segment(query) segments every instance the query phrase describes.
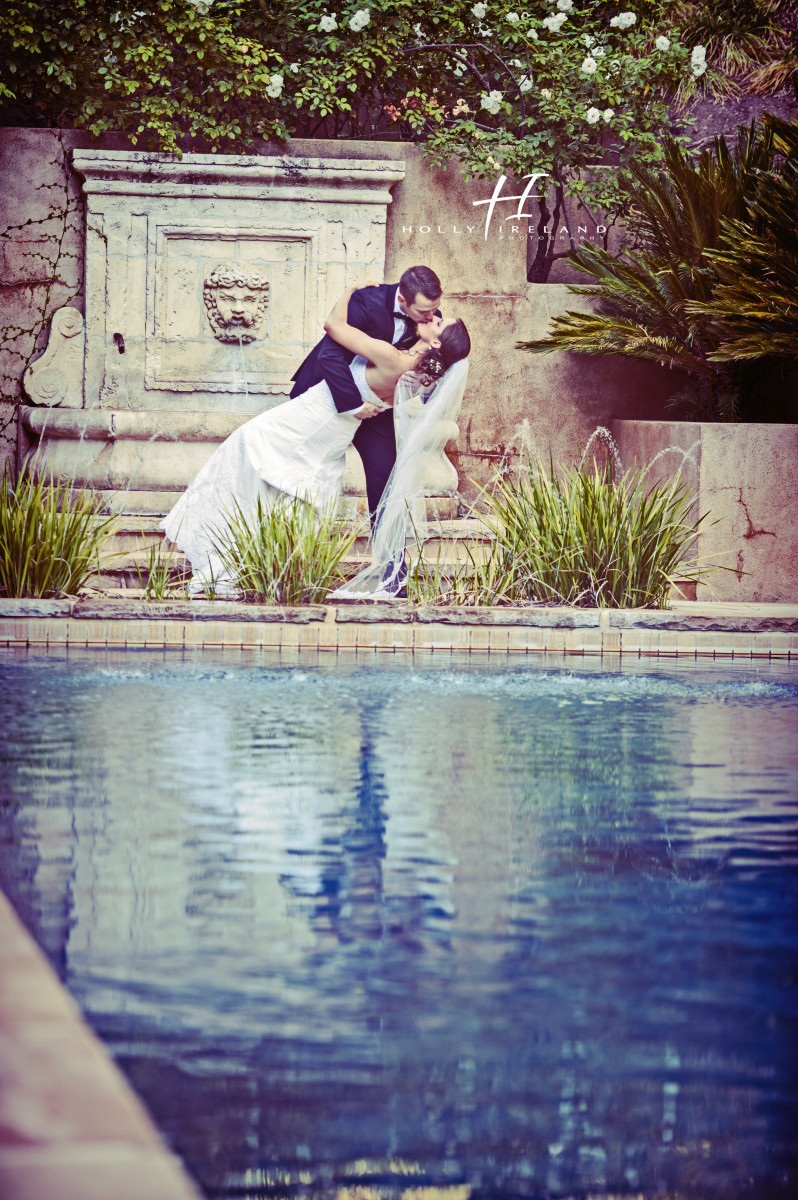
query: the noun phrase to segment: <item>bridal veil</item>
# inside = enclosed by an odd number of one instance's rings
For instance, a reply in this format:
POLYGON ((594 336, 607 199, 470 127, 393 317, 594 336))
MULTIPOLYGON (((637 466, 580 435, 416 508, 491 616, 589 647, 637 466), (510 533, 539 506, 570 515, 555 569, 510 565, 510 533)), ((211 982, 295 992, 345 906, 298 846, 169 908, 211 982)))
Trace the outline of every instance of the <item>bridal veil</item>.
POLYGON ((446 443, 457 433, 455 424, 461 406, 468 375, 468 361, 463 359, 452 365, 431 390, 422 388, 417 374, 409 371, 398 380, 394 396, 394 417, 398 442, 397 459, 379 504, 373 526, 372 562, 351 580, 332 593, 332 599, 377 599, 389 597, 405 584, 405 548, 408 541, 423 542, 427 535, 426 497, 429 493, 429 461, 441 453, 446 443))

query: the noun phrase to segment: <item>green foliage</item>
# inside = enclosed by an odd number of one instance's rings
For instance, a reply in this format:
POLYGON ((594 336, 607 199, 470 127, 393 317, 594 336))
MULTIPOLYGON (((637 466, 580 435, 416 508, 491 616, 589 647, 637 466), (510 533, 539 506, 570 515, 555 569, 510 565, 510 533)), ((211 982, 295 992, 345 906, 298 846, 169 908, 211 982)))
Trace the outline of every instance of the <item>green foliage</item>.
POLYGON ((775 149, 783 158, 778 171, 759 171, 744 219, 724 218, 717 248, 706 255, 719 280, 711 295, 686 305, 689 314, 706 319, 718 345, 710 357, 715 362, 736 362, 774 356, 794 360, 798 357, 798 126, 768 116, 765 123, 773 136, 775 149))
POLYGON ((732 97, 742 90, 749 90, 759 94, 772 94, 798 82, 798 54, 788 28, 788 19, 794 11, 794 0, 724 0, 720 3, 709 3, 705 0, 679 0, 669 6, 671 19, 678 25, 687 44, 703 44, 706 50, 707 71, 699 81, 704 94, 720 99, 732 97))
POLYGON ((519 478, 500 481, 492 491, 483 491, 484 519, 491 539, 472 552, 471 569, 453 573, 448 598, 450 602, 478 604, 527 603, 567 604, 582 607, 666 607, 674 580, 697 580, 711 569, 699 567, 695 554, 696 538, 704 516, 692 522, 688 515, 695 498, 678 474, 669 486, 649 484, 646 469, 630 469, 620 479, 613 479, 610 466, 581 465, 558 473, 528 460, 519 478))
POLYGON ((619 201, 612 171, 596 171, 597 166, 627 162, 633 154, 653 162, 660 157, 660 130, 669 123, 667 102, 678 86, 692 88, 688 49, 669 19, 658 19, 651 6, 635 5, 632 25, 619 25, 610 5, 595 2, 574 4, 564 13, 539 0, 517 12, 507 0, 486 5, 465 0, 432 0, 421 9, 409 0, 335 0, 276 0, 142 0, 129 4, 99 0, 9 0, 0 12, 4 65, 0 67, 0 95, 13 101, 29 123, 75 124, 96 134, 120 129, 149 147, 178 152, 189 137, 214 148, 241 150, 264 138, 282 140, 288 136, 389 137, 424 141, 433 163, 458 158, 469 177, 542 175, 544 182, 539 207, 544 237, 533 276, 543 278, 561 252, 550 239, 563 207, 565 191, 613 216, 619 201), (550 188, 557 217, 548 207, 550 188))
POLYGON ((15 100, 21 109, 56 124, 75 124, 95 134, 117 129, 166 151, 178 151, 181 137, 203 138, 214 146, 235 146, 258 136, 283 137, 288 132, 266 93, 281 62, 275 49, 246 34, 241 18, 250 5, 236 0, 221 0, 213 6, 200 0, 137 0, 133 3, 108 3, 104 0, 71 0, 68 5, 47 0, 9 0, 0 11, 0 35, 4 48, 4 64, 0 80, 0 95, 15 100))
POLYGON ((238 588, 262 602, 288 605, 321 603, 334 587, 343 581, 343 560, 354 544, 356 531, 346 532, 336 520, 334 503, 319 514, 311 504, 292 499, 264 506, 259 497, 256 510, 248 517, 238 505, 230 516, 226 529, 217 531, 214 543, 220 558, 238 588))
POLYGON ((112 516, 101 517, 102 499, 90 492, 70 490, 69 486, 35 479, 25 471, 14 485, 7 467, 0 486, 0 594, 9 597, 53 597, 76 594, 92 574, 99 571, 101 550, 113 532, 116 518, 112 516))
POLYGON ((673 141, 666 145, 664 166, 655 170, 635 163, 620 182, 630 211, 626 222, 634 245, 616 259, 600 247, 580 247, 573 265, 596 281, 589 286, 572 286, 571 291, 599 299, 596 313, 568 312, 554 319, 547 338, 518 343, 522 349, 540 353, 560 349, 595 355, 619 354, 686 371, 689 385, 682 395, 688 415, 703 420, 739 419, 747 381, 736 360, 778 353, 795 356, 795 293, 789 294, 796 267, 795 246, 796 179, 794 158, 781 159, 789 126, 783 126, 780 143, 774 138, 777 123, 771 121, 762 129, 742 127, 733 151, 722 138, 693 161, 673 141), (753 302, 758 290, 768 298, 753 302), (745 261, 757 249, 760 258, 745 261))
POLYGON ((778 21, 788 0, 733 0, 728 4, 630 0, 627 9, 598 0, 534 0, 524 7, 509 0, 431 0, 423 7, 407 0, 87 0, 8 0, 0 10, 0 91, 27 123, 74 124, 95 134, 119 129, 149 148, 178 152, 187 145, 241 151, 267 139, 281 141, 288 137, 396 138, 423 142, 433 164, 459 160, 467 177, 540 177, 524 209, 537 203, 538 233, 529 279, 546 279, 554 261, 575 249, 569 194, 598 224, 611 225, 624 210, 626 197, 617 187, 615 169, 635 160, 648 167, 662 160, 662 131, 686 138, 686 123, 673 117, 673 102, 687 100, 699 90, 727 88, 771 47, 790 51, 778 21), (563 222, 570 233, 566 250, 557 240, 563 222))

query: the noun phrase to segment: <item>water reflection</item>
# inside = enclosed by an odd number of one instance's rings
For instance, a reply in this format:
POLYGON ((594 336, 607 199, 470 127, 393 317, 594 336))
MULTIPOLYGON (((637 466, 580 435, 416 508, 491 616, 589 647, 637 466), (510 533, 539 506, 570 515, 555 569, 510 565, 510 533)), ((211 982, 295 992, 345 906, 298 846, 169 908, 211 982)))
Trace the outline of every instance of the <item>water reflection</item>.
POLYGON ((798 1089, 790 1070, 798 1011, 795 974, 798 690, 786 671, 710 669, 664 675, 628 668, 613 674, 528 664, 498 673, 453 666, 433 670, 242 666, 219 660, 90 659, 5 663, 0 723, 6 787, 0 818, 0 880, 210 1195, 287 1191, 332 1196, 355 1185, 386 1193, 433 1183, 477 1195, 604 1194, 632 1189, 707 1197, 786 1196, 794 1193, 798 1089))

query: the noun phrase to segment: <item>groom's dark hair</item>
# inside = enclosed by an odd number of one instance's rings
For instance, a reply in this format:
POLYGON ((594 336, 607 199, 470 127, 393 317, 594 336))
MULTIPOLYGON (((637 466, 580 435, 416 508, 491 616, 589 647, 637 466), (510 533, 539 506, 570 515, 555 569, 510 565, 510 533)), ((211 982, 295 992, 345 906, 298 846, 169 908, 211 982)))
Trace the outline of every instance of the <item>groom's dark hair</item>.
POLYGON ((401 277, 399 285, 399 292, 409 304, 413 304, 417 294, 421 294, 429 300, 436 300, 440 298, 443 290, 440 281, 434 271, 423 265, 416 265, 404 271, 401 277))

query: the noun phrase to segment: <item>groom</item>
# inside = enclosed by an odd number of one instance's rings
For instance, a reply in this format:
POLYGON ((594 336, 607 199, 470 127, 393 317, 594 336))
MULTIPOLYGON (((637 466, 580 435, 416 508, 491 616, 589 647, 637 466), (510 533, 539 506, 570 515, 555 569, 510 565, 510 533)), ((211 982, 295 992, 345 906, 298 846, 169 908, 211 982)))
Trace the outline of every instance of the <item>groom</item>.
MULTIPOLYGON (((293 398, 324 379, 329 386, 338 412, 360 410, 355 415, 363 418, 353 440, 362 460, 365 471, 369 512, 373 524, 378 504, 396 459, 393 409, 378 411, 363 403, 348 367, 355 355, 325 335, 307 357, 293 377, 294 386, 290 394, 293 398)), ((429 268, 420 264, 404 271, 398 284, 364 288, 353 293, 348 305, 348 320, 350 324, 372 336, 404 348, 416 344, 416 325, 430 322, 435 314, 443 291, 438 276, 429 268)))

